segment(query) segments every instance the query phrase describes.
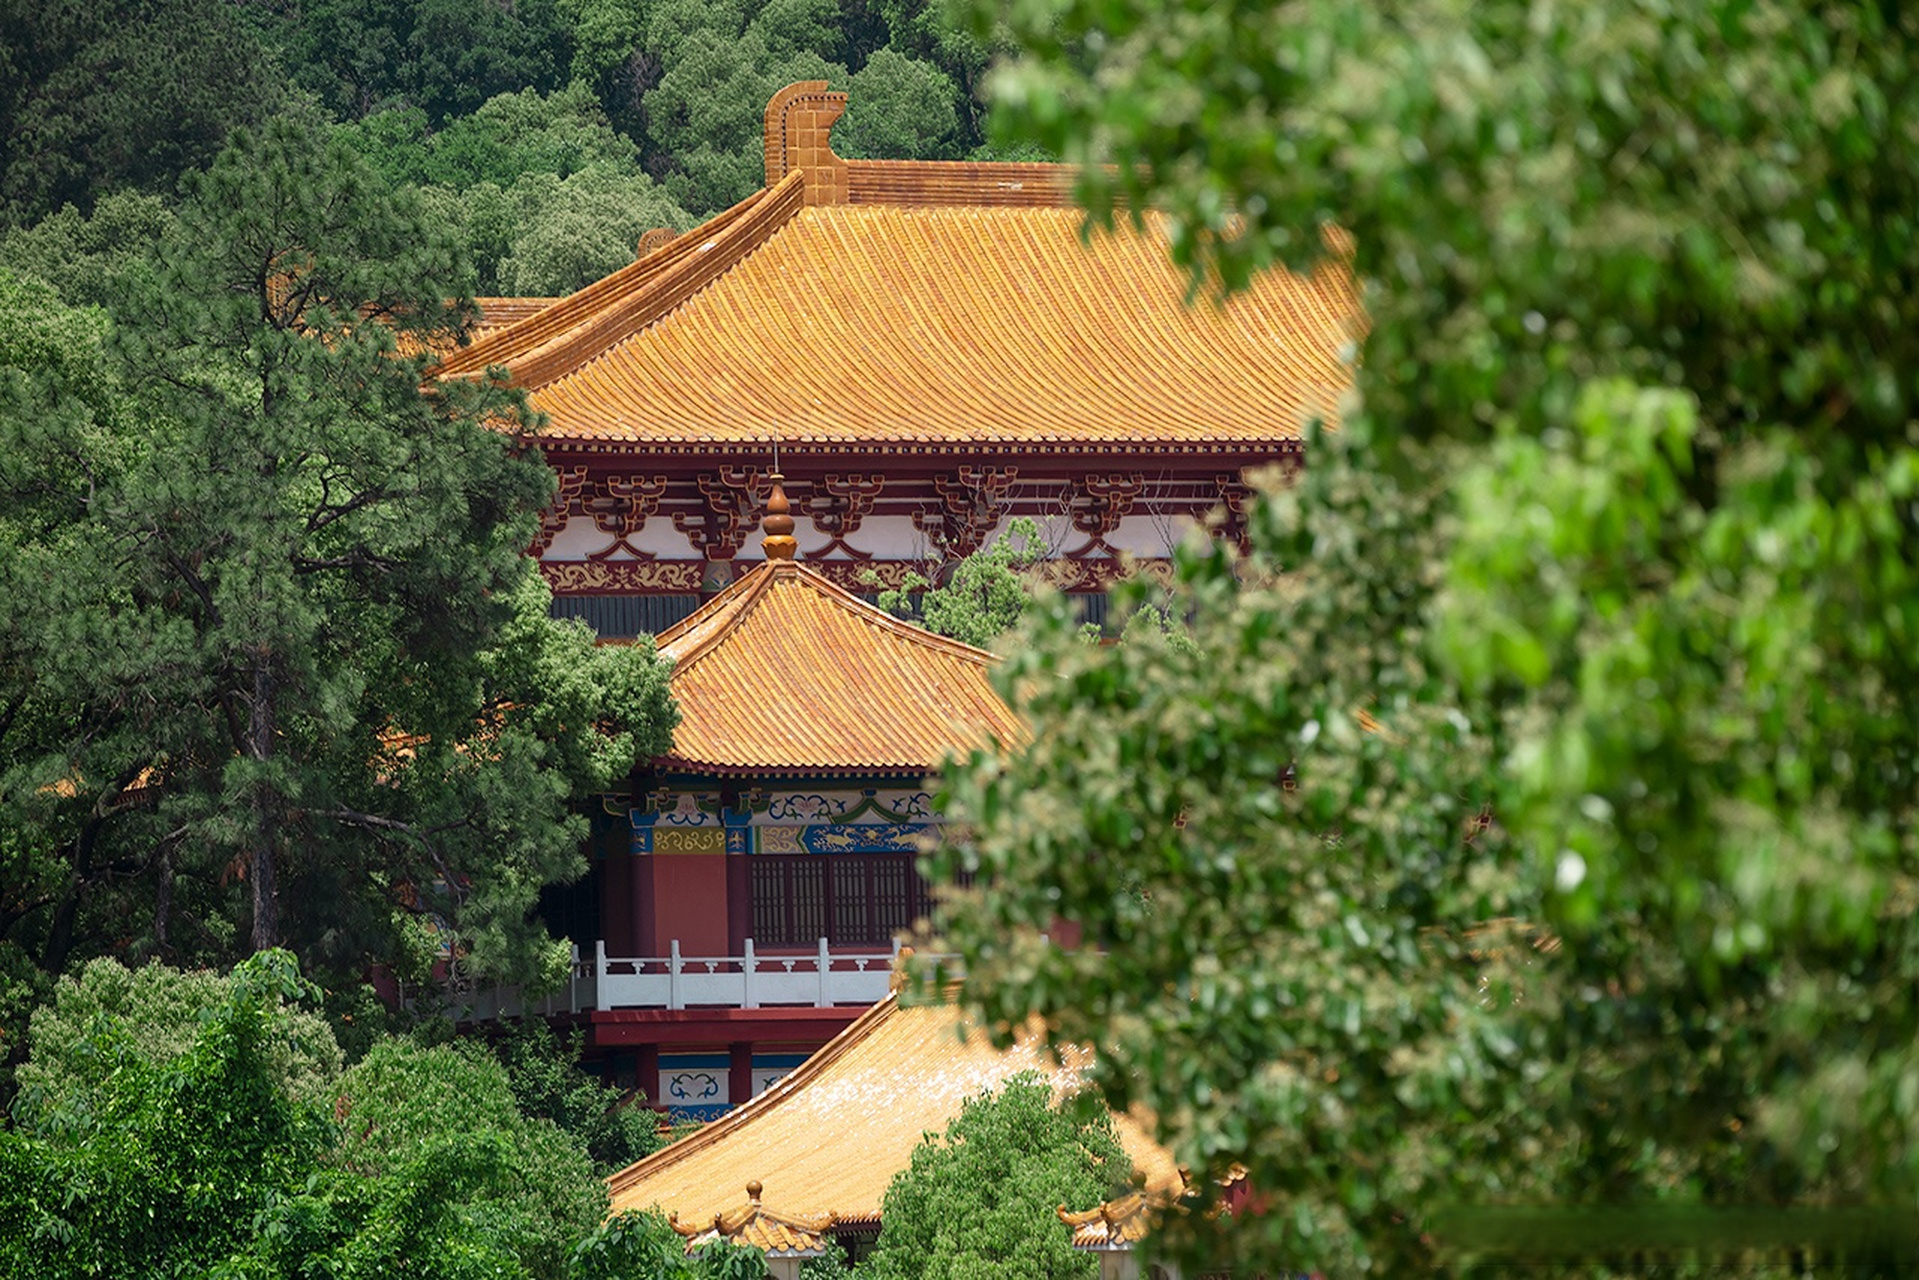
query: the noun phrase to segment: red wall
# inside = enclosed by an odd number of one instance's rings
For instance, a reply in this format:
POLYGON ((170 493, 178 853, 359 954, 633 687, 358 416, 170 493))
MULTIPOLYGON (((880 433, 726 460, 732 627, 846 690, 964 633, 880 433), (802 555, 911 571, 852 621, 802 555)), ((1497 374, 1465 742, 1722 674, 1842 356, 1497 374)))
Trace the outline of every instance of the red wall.
POLYGON ((729 954, 726 885, 726 854, 654 854, 631 859, 637 874, 652 876, 654 935, 659 954, 666 954, 673 939, 679 939, 682 955, 717 956, 729 954))

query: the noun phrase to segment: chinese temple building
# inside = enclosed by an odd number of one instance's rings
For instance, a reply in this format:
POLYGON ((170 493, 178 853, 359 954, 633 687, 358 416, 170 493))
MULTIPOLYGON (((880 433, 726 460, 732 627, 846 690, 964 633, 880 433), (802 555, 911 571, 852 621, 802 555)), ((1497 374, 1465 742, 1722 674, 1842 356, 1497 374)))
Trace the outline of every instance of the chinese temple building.
MULTIPOLYGON (((930 905, 915 856, 938 822, 925 781, 945 756, 1023 732, 986 680, 991 656, 893 619, 860 596, 973 552, 1025 516, 1040 526, 1046 575, 1099 616, 1104 591, 1129 563, 1153 573, 1186 530, 1216 512, 1221 536, 1240 536, 1248 469, 1295 461, 1307 423, 1338 416, 1363 320, 1351 275, 1337 252, 1309 277, 1271 270, 1223 305, 1193 302, 1157 220, 1083 240, 1068 169, 1059 165, 845 160, 831 146, 846 97, 815 81, 781 89, 764 111, 765 188, 686 234, 647 233, 635 262, 565 299, 486 299, 476 342, 443 361, 443 378, 504 371, 540 414, 526 441, 542 450, 560 482, 533 547, 561 615, 583 617, 606 639, 655 634, 683 717, 671 748, 596 812, 589 876, 542 907, 580 951, 571 987, 534 1010, 499 992, 473 992, 473 1016, 537 1012, 579 1021, 591 1056, 660 1105, 707 1119, 760 1095, 884 996, 898 938, 930 905)), ((721 1179, 695 1216, 735 1210, 747 1180, 764 1178, 772 1206, 804 1216, 789 1180, 769 1166, 721 1179)))
POLYGON ((670 751, 636 774, 630 797, 609 798, 598 815, 588 876, 548 902, 550 922, 573 939, 580 955, 571 988, 533 1009, 488 992, 475 993, 473 1017, 535 1013, 575 1019, 586 1031, 586 1049, 618 1079, 677 1113, 708 1119, 761 1092, 886 995, 899 937, 930 912, 929 890, 915 868, 922 841, 937 828, 926 780, 946 756, 1023 737, 1023 726, 988 683, 992 655, 903 622, 848 592, 794 556, 793 518, 779 477, 772 476, 761 556, 751 571, 656 639, 674 665, 669 684, 682 713, 670 751))
POLYGON ((817 577, 858 593, 970 553, 1023 514, 1041 525, 1048 575, 1063 589, 1097 601, 1129 555, 1151 572, 1188 527, 1220 507, 1233 537, 1247 469, 1295 459, 1308 420, 1334 417, 1352 382, 1351 356, 1363 321, 1351 275, 1337 257, 1306 277, 1270 270, 1223 306, 1187 301, 1187 278, 1170 263, 1160 223, 1081 240, 1083 214, 1070 205, 1071 171, 1061 165, 847 160, 833 153, 831 132, 847 98, 816 81, 782 89, 764 111, 765 189, 685 234, 648 233, 637 261, 566 299, 487 300, 479 340, 445 360, 442 377, 503 369, 545 418, 533 435, 561 482, 534 548, 563 613, 586 618, 607 638, 665 630, 744 575, 763 555, 748 539, 778 461, 799 517, 795 538, 817 577))
MULTIPOLYGON (((902 1006, 888 995, 801 1067, 725 1117, 637 1162, 608 1179, 613 1211, 656 1208, 668 1214, 687 1235, 760 1229, 759 1198, 780 1211, 789 1253, 817 1247, 819 1234, 870 1235, 879 1229, 884 1194, 894 1175, 910 1164, 913 1150, 925 1134, 942 1132, 967 1100, 1024 1071, 1049 1076, 1061 1092, 1075 1088, 1081 1063, 1053 1064, 1035 1044, 997 1051, 950 1006, 902 1006), (743 1208, 741 1188, 752 1182, 751 1208, 743 1208)), ((1127 1116, 1114 1116, 1115 1128, 1147 1195, 1171 1199, 1185 1184, 1170 1155, 1127 1116)))

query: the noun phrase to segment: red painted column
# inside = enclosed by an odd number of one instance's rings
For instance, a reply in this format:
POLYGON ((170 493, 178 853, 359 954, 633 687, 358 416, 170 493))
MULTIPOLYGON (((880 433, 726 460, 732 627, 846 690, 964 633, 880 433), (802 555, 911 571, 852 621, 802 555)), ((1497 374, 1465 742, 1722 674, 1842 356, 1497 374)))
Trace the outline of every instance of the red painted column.
POLYGON ((630 881, 633 859, 623 847, 609 840, 607 847, 594 851, 604 857, 602 867, 599 940, 603 940, 610 955, 625 955, 631 943, 630 881))
POLYGON ((660 1088, 659 1053, 657 1045, 641 1045, 637 1051, 636 1074, 636 1085, 643 1093, 649 1105, 659 1105, 660 1088))
POLYGON ((745 1042, 735 1042, 729 1046, 730 1055, 729 1078, 729 1098, 732 1105, 736 1106, 748 1100, 752 1093, 752 1044, 745 1042))
MULTIPOLYGON (((726 920, 727 955, 743 955, 743 944, 750 928, 750 916, 748 912, 748 880, 746 862, 746 843, 736 843, 750 840, 750 825, 744 829, 727 825, 724 888, 726 920)), ((722 822, 727 823, 744 809, 740 784, 735 781, 722 782, 721 795, 722 822)))
POLYGON ((728 936, 728 954, 736 956, 743 954, 743 944, 750 928, 750 897, 747 855, 729 853, 726 857, 726 897, 728 936))
POLYGON ((630 883, 629 917, 631 921, 630 950, 626 954, 638 957, 653 957, 661 954, 655 923, 655 855, 646 854, 636 855, 628 853, 626 858, 630 883))

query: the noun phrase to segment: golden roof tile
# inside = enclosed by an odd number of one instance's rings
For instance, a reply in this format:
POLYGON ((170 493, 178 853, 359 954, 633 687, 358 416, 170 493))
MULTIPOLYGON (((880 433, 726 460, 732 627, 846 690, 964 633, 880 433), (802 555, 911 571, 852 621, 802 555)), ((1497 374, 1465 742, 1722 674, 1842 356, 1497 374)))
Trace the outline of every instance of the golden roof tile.
POLYGON ((554 305, 560 299, 535 297, 518 298, 489 296, 475 299, 480 314, 472 334, 476 340, 509 327, 554 305))
POLYGON ((992 688, 988 676, 992 655, 900 620, 845 591, 801 563, 774 559, 752 570, 693 614, 658 636, 660 652, 675 662, 669 684, 683 715, 664 765, 709 772, 928 772, 951 753, 963 753, 994 740, 1013 743, 1025 735, 1022 724, 992 688))
MULTIPOLYGON (((756 1176, 779 1188, 786 1214, 832 1214, 839 1224, 877 1222, 886 1189, 924 1134, 942 1132, 967 1100, 1026 1070, 1050 1076, 1061 1092, 1076 1086, 1078 1067, 1052 1065, 1038 1045, 1027 1042, 1004 1052, 995 1049, 950 1006, 901 1007, 891 995, 863 1015, 809 1060, 760 1095, 704 1128, 621 1171, 608 1179, 613 1211, 656 1207, 685 1221, 709 1220, 737 1204, 738 1186, 756 1176)), ((1127 1116, 1114 1118, 1120 1142, 1144 1178, 1147 1195, 1177 1195, 1183 1184, 1173 1159, 1127 1116)))
POLYGON ((1054 165, 840 160, 826 139, 843 98, 816 84, 784 89, 767 108, 767 188, 609 277, 448 357, 442 375, 466 375, 503 365, 548 419, 541 438, 620 448, 699 450, 753 445, 922 447, 998 442, 1052 448, 1117 445, 1244 448, 1295 440, 1310 417, 1335 418, 1353 379, 1351 356, 1365 323, 1340 237, 1328 236, 1335 255, 1308 277, 1271 269, 1224 305, 1186 302, 1187 277, 1170 262, 1161 220, 1081 241, 1083 214, 1070 206, 1070 169, 1054 165))

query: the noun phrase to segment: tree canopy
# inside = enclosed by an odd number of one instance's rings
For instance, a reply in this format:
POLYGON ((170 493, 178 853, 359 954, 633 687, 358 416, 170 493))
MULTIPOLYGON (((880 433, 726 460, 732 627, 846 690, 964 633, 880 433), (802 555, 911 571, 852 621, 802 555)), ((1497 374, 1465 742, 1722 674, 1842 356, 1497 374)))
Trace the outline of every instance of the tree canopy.
POLYGON ((147 966, 134 974, 103 960, 62 990, 57 1012, 35 1022, 36 1049, 22 1074, 61 1086, 34 1094, 17 1127, 0 1132, 0 1259, 9 1274, 51 1277, 166 1274, 357 1280, 400 1274, 542 1280, 744 1280, 760 1256, 738 1248, 656 1269, 624 1239, 681 1242, 656 1215, 602 1226, 607 1194, 583 1147, 561 1128, 516 1106, 516 1075, 477 1044, 431 1046, 392 1037, 344 1072, 325 1024, 298 1007, 316 995, 287 952, 269 950, 242 962, 226 977, 147 966))
POLYGON ((1008 47, 1003 31, 982 41, 952 32, 927 0, 883 4, 764 0, 709 4, 678 0, 548 0, 504 6, 485 0, 318 0, 291 6, 234 5, 212 0, 143 0, 111 11, 68 3, 0 5, 0 223, 26 226, 70 204, 86 215, 98 200, 122 191, 169 197, 181 175, 210 163, 234 127, 256 128, 281 111, 339 121, 392 181, 464 188, 483 181, 509 189, 532 155, 540 171, 562 179, 596 155, 626 179, 652 177, 692 214, 715 213, 757 186, 760 113, 772 91, 796 79, 827 77, 856 96, 840 138, 849 155, 944 159, 973 153, 985 143, 979 83, 991 51, 1008 47))
POLYGON ((1132 1168, 1103 1109, 1083 1113, 1069 1098, 1056 1103, 1049 1083, 1035 1074, 1010 1077, 999 1090, 967 1099, 942 1135, 928 1135, 914 1150, 910 1166, 896 1175, 884 1196, 881 1231, 876 1251, 856 1273, 874 1280, 958 1280, 963 1277, 998 1276, 1013 1280, 1088 1280, 1099 1271, 1094 1257, 1075 1251, 1055 1212, 1059 1206, 1085 1207, 1102 1202, 1127 1185, 1132 1168))
POLYGON ((551 978, 564 953, 530 914, 542 886, 578 875, 583 821, 568 808, 665 744, 676 716, 651 646, 598 649, 584 627, 547 618, 548 591, 522 552, 553 482, 541 459, 514 443, 517 398, 487 382, 421 387, 433 350, 461 339, 472 313, 450 238, 375 179, 344 141, 283 119, 256 135, 242 130, 164 227, 151 253, 126 267, 109 313, 67 308, 45 288, 0 274, 1 569, 10 603, 0 634, 0 851, 11 871, 0 935, 51 973, 101 948, 219 963, 287 939, 326 971, 358 975, 371 958, 402 965, 426 933, 485 972, 517 981, 551 978))
POLYGON ((880 607, 901 616, 917 615, 917 621, 929 630, 980 648, 988 647, 1017 623, 1034 596, 1033 569, 1046 550, 1038 522, 1020 516, 992 541, 968 555, 930 570, 938 581, 914 571, 907 574, 900 587, 879 591, 876 599, 880 607))

